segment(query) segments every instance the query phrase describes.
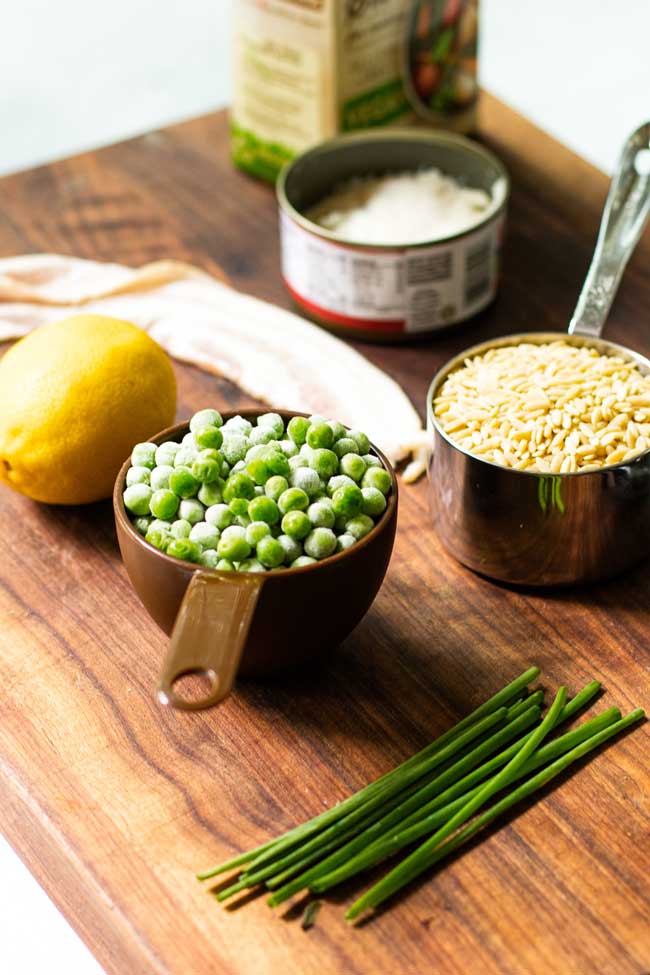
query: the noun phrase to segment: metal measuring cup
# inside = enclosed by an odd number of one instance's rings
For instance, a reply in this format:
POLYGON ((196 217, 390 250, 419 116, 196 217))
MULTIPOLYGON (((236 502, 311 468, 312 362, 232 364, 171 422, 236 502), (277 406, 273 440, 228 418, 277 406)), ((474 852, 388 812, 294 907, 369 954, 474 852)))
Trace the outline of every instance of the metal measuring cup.
MULTIPOLYGON (((482 574, 504 582, 532 586, 563 585, 593 581, 613 576, 647 556, 650 546, 650 449, 629 461, 598 470, 551 475, 507 468, 473 455, 458 445, 443 431, 434 414, 433 402, 444 379, 467 359, 497 346, 567 340, 565 332, 513 334, 471 347, 452 359, 435 376, 428 391, 427 420, 434 447, 429 470, 429 497, 433 520, 444 545, 460 562, 482 574)), ((605 354, 613 354, 635 363, 643 374, 650 373, 650 359, 620 345, 599 338, 626 265, 646 223, 650 209, 650 121, 635 131, 625 143, 607 198, 594 255, 568 331, 570 343, 592 347, 605 354)))

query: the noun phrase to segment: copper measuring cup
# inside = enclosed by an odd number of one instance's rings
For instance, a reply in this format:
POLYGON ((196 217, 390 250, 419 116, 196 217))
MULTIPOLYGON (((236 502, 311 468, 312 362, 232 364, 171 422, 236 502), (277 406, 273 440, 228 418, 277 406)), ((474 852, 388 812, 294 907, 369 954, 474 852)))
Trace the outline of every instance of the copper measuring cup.
MULTIPOLYGON (((371 448, 391 475, 392 488, 385 511, 370 533, 347 550, 314 565, 274 572, 250 573, 211 570, 167 555, 146 542, 132 525, 122 502, 130 459, 124 463, 115 483, 113 502, 118 542, 127 573, 143 605, 165 633, 171 635, 169 650, 162 669, 158 692, 159 701, 181 709, 196 710, 217 704, 228 695, 237 676, 260 678, 299 664, 335 648, 355 628, 370 607, 382 583, 392 553, 397 517, 398 491, 395 473, 384 455, 372 444, 371 448), (181 677, 195 674, 208 678, 211 690, 201 700, 183 698, 174 685, 181 677)), ((170 428, 151 438, 154 443, 182 439, 190 427, 186 422, 170 428)), ((254 420, 260 410, 240 412, 241 416, 254 420)), ((279 412, 285 422, 296 413, 279 412)), ((224 413, 225 420, 236 414, 224 413)))
POLYGON ((467 359, 493 348, 522 342, 541 343, 562 339, 634 362, 643 374, 650 373, 650 359, 620 345, 599 338, 626 265, 650 214, 650 121, 635 131, 626 141, 607 197, 594 256, 567 333, 530 333, 510 335, 468 348, 449 362, 435 375, 427 395, 427 423, 434 446, 429 471, 429 501, 434 523, 446 548, 462 563, 480 573, 503 582, 533 586, 564 585, 598 580, 617 574, 647 556, 650 546, 650 449, 631 460, 599 470, 552 475, 506 468, 468 453, 445 434, 435 416, 432 403, 446 377, 467 359))

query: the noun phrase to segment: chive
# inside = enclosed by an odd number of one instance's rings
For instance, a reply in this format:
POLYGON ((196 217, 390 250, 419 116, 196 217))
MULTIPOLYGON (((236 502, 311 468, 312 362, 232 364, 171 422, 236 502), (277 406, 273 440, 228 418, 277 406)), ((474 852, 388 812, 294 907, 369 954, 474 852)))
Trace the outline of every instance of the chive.
POLYGON ((317 915, 322 906, 321 901, 311 901, 305 908, 301 923, 302 930, 308 930, 315 925, 317 915))
MULTIPOLYGON (((310 887, 311 892, 321 893, 380 862, 423 836, 430 835, 432 829, 445 822, 470 798, 478 792, 479 786, 440 809, 435 809, 435 803, 430 803, 402 822, 398 833, 387 833, 338 868, 320 875, 310 887)), ((540 748, 517 773, 516 780, 524 778, 532 772, 574 748, 583 741, 593 736, 621 719, 619 708, 611 708, 582 725, 540 748)))
POLYGON ((372 887, 350 907, 345 916, 349 921, 357 918, 364 910, 378 906, 435 863, 444 858, 468 841, 477 832, 515 804, 527 798, 576 761, 645 716, 643 709, 638 708, 626 716, 580 744, 511 792, 467 826, 451 839, 433 849, 428 841, 377 884, 372 887))
POLYGON ((539 668, 531 667, 418 753, 392 771, 387 773, 343 802, 284 834, 279 838, 274 839, 197 875, 198 880, 206 880, 225 872, 256 860, 272 850, 279 852, 293 845, 323 826, 343 817, 349 811, 356 808, 395 774, 408 768, 432 754, 468 727, 486 715, 519 698, 528 685, 539 676, 539 668))

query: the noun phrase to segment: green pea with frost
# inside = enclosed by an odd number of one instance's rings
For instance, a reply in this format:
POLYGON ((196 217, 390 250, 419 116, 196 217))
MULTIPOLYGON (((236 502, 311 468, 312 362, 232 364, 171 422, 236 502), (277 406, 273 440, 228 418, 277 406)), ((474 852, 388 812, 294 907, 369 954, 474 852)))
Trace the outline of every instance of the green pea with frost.
POLYGON ((181 446, 189 448, 196 450, 196 441, 193 433, 188 431, 183 437, 181 441, 181 446))
POLYGON ((179 498, 172 490, 166 489, 155 490, 150 499, 150 512, 157 518, 163 519, 171 521, 175 516, 179 506, 179 498))
POLYGON ((261 457, 256 457, 246 463, 246 472, 248 476, 252 478, 256 485, 261 486, 265 485, 266 481, 272 476, 271 472, 264 461, 261 457))
POLYGON ((180 448, 180 444, 173 441, 166 441, 157 447, 155 454, 155 462, 156 466, 174 466, 174 459, 180 448))
POLYGON ((255 548, 259 541, 263 538, 271 534, 271 529, 268 523, 264 521, 259 520, 257 521, 252 521, 246 528, 246 539, 253 549, 255 548))
POLYGON ((145 536, 145 540, 159 550, 165 552, 173 538, 169 532, 153 525, 150 525, 145 536))
POLYGON ((267 568, 273 568, 282 564, 285 559, 285 554, 284 549, 279 540, 269 535, 260 540, 256 548, 256 554, 259 561, 267 568))
POLYGON ((372 487, 378 489, 382 494, 386 495, 390 492, 392 484, 391 477, 387 470, 382 467, 371 467, 365 472, 361 484, 363 488, 372 487))
POLYGON ((225 422, 222 428, 223 432, 234 433, 248 437, 252 428, 252 423, 247 419, 240 415, 236 415, 225 422))
POLYGON ((335 442, 332 449, 340 459, 347 454, 359 454, 358 446, 356 441, 346 436, 335 442))
POLYGON ((194 435, 197 447, 200 449, 219 449, 223 442, 223 435, 221 429, 215 426, 206 426, 197 430, 194 435))
POLYGON ((381 467, 383 466, 380 460, 376 455, 372 454, 364 454, 362 457, 367 467, 381 467))
POLYGON ((266 570, 263 564, 256 558, 249 558, 240 562, 236 571, 243 572, 265 572, 266 570))
POLYGON ((323 487, 323 483, 317 472, 309 467, 301 468, 292 471, 289 479, 291 486, 299 488, 305 492, 311 498, 315 496, 323 487))
POLYGON ((216 569, 220 571, 235 571, 235 565, 230 559, 220 558, 216 565, 216 569))
POLYGON ((151 523, 151 527, 163 530, 171 533, 171 527, 172 523, 170 520, 159 518, 154 518, 151 523))
POLYGON ((341 474, 337 474, 329 479, 326 486, 327 493, 331 498, 337 489, 347 485, 355 486, 355 481, 347 475, 341 474))
POLYGON ((269 525, 273 525, 279 522, 281 517, 279 503, 266 495, 255 497, 250 501, 247 508, 247 512, 252 521, 261 521, 265 522, 269 525))
POLYGON ((351 533, 343 533, 337 537, 336 551, 338 552, 347 550, 355 544, 357 540, 351 533))
POLYGON ((126 483, 127 487, 140 483, 149 485, 152 472, 150 468, 142 466, 133 466, 128 469, 126 476, 126 483))
POLYGON ((210 569, 218 569, 219 558, 218 553, 212 549, 205 549, 200 552, 199 559, 199 564, 210 569))
POLYGON ((220 531, 214 526, 204 521, 192 526, 190 533, 189 538, 200 546, 202 550, 211 549, 216 549, 220 536, 220 531))
POLYGON ((199 411, 192 416, 189 425, 190 431, 194 432, 206 426, 212 426, 221 427, 223 424, 223 420, 220 414, 217 410, 208 408, 199 411))
POLYGON ((353 518, 361 512, 363 497, 361 490, 358 486, 346 484, 336 490, 332 496, 332 505, 335 516, 345 516, 348 518, 353 518))
POLYGON ((298 447, 293 441, 289 439, 285 439, 280 442, 280 448, 286 457, 289 458, 298 455, 298 447))
POLYGON ((339 468, 341 473, 350 477, 356 482, 360 482, 366 470, 366 466, 361 456, 351 453, 343 456, 340 460, 339 468))
POLYGON ((306 510, 310 504, 309 497, 305 491, 300 488, 294 487, 289 487, 279 498, 277 504, 280 511, 283 515, 292 510, 306 510))
POLYGON ((333 529, 336 516, 331 504, 324 504, 322 500, 312 503, 307 510, 307 516, 313 527, 323 527, 333 529))
POLYGON ((286 478, 280 475, 273 475, 266 483, 264 487, 264 493, 276 503, 279 498, 288 488, 289 484, 286 478))
POLYGON ((188 467, 183 466, 181 467, 175 467, 170 476, 169 481, 169 488, 179 497, 183 499, 195 496, 201 484, 188 467))
POLYGON ((171 465, 157 465, 150 473, 150 479, 149 483, 154 491, 165 489, 169 489, 170 477, 174 469, 171 465))
POLYGON ((272 475, 277 476, 288 476, 290 469, 288 459, 279 447, 267 445, 262 455, 264 462, 272 475))
POLYGON ((370 441, 366 434, 359 430, 350 429, 347 432, 346 436, 353 440, 357 443, 358 451, 361 455, 370 453, 370 441))
POLYGON ((148 529, 152 521, 152 518, 148 516, 137 516, 133 521, 133 525, 137 532, 142 535, 145 536, 148 529))
POLYGON ((290 568, 301 568, 306 566, 311 565, 317 564, 317 560, 309 556, 303 555, 299 555, 295 560, 290 563, 290 568))
POLYGON ((145 467, 151 469, 155 466, 155 461, 156 445, 149 442, 137 443, 132 449, 131 458, 131 465, 134 467, 145 467))
POLYGON ((243 498, 235 498, 227 505, 235 518, 247 515, 249 502, 243 498))
POLYGON ((233 513, 230 511, 229 506, 223 503, 217 503, 207 508, 205 515, 205 521, 222 531, 233 523, 234 517, 233 513))
POLYGON ((149 485, 142 483, 136 483, 126 488, 123 494, 123 499, 125 507, 134 514, 142 516, 150 513, 149 505, 153 492, 149 485))
POLYGON ((371 517, 376 518, 380 516, 386 508, 387 504, 384 494, 376 488, 372 487, 364 487, 362 490, 363 500, 361 508, 362 513, 371 517))
POLYGON ((359 514, 347 521, 345 527, 345 533, 350 534, 358 541, 370 532, 374 526, 373 520, 368 516, 363 514, 359 514))
POLYGON ((189 538, 192 527, 191 523, 184 519, 176 519, 171 525, 170 532, 174 538, 189 538))
POLYGON ((305 443, 308 430, 310 426, 310 422, 307 418, 301 417, 293 417, 289 422, 287 426, 287 436, 299 447, 305 443))
POLYGON ((188 538, 172 538, 167 547, 167 554, 174 557, 195 563, 199 562, 201 551, 199 545, 188 538))
POLYGON ((336 536, 331 529, 323 528, 318 527, 313 529, 305 539, 304 544, 304 550, 306 554, 320 561, 334 553, 336 547, 336 536))
POLYGON ((178 508, 178 518, 189 521, 192 526, 199 522, 204 520, 205 508, 197 499, 182 499, 178 508))
POLYGON ((302 554, 302 546, 298 540, 290 537, 286 534, 282 534, 278 536, 277 540, 284 550, 284 562, 288 564, 292 562, 302 554))
POLYGON ((268 427, 253 427, 248 438, 251 446, 268 444, 268 442, 274 439, 274 434, 272 428, 268 427))
POLYGON ((342 438, 346 436, 347 431, 343 424, 337 421, 328 420, 327 423, 331 427, 334 437, 334 442, 338 441, 342 438))
POLYGON ((235 524, 240 526, 246 529, 252 522, 251 518, 245 514, 240 515, 235 515, 235 524))
POLYGON ((306 457, 299 454, 289 458, 289 466, 290 472, 294 471, 301 468, 305 468, 309 467, 309 463, 306 457))
POLYGON ((325 422, 322 423, 312 424, 307 431, 306 441, 308 445, 314 449, 323 448, 331 448, 334 442, 334 433, 330 425, 325 422))
POLYGON ((218 543, 217 550, 220 558, 224 558, 234 562, 239 562, 249 557, 251 553, 251 547, 246 538, 245 529, 240 526, 234 525, 228 527, 222 532, 218 543))
POLYGON ((199 501, 207 507, 223 502, 223 492, 224 482, 223 478, 219 477, 215 481, 207 483, 203 483, 199 489, 197 496, 199 501))
POLYGON ((222 458, 218 451, 209 448, 200 451, 193 462, 191 469, 193 475, 202 483, 208 483, 216 481, 221 475, 221 464, 222 458))
POLYGON ((185 467, 190 468, 198 452, 195 447, 188 447, 182 446, 176 454, 174 460, 174 468, 185 467))
POLYGON ((220 449, 223 456, 230 465, 234 465, 246 458, 249 445, 247 437, 241 434, 235 433, 229 433, 224 438, 220 449))
MULTIPOLYGON (((230 474, 242 473, 246 473, 246 461, 242 460, 233 465, 230 471, 230 474)), ((227 476, 225 479, 228 480, 227 476)))
POLYGON ((318 424, 327 422, 327 419, 323 416, 318 414, 314 414, 308 417, 310 425, 318 424))
POLYGON ((229 502, 236 498, 240 498, 249 500, 255 496, 255 484, 249 476, 243 473, 236 473, 230 475, 223 489, 223 495, 224 501, 229 502))
POLYGON ((320 448, 313 451, 312 455, 308 458, 310 467, 316 471, 323 481, 326 481, 337 473, 339 465, 339 460, 336 454, 332 450, 325 448, 320 448))
POLYGON ((272 429, 275 439, 280 439, 284 433, 284 422, 279 414, 270 412, 257 417, 257 425, 265 428, 272 429))
POLYGON ((305 512, 300 510, 291 510, 283 516, 281 523, 282 532, 291 538, 299 541, 306 537, 312 529, 313 526, 311 520, 305 512))

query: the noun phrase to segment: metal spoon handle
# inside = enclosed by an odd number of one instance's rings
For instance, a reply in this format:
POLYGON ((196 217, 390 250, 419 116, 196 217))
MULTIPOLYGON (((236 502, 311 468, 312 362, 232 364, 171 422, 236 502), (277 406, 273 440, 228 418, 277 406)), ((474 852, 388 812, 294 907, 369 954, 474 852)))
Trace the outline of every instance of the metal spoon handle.
POLYGON ((639 239, 650 213, 650 122, 646 122, 629 137, 624 146, 610 187, 601 222, 597 243, 589 270, 568 329, 569 333, 596 337, 600 336, 627 262, 639 239))

